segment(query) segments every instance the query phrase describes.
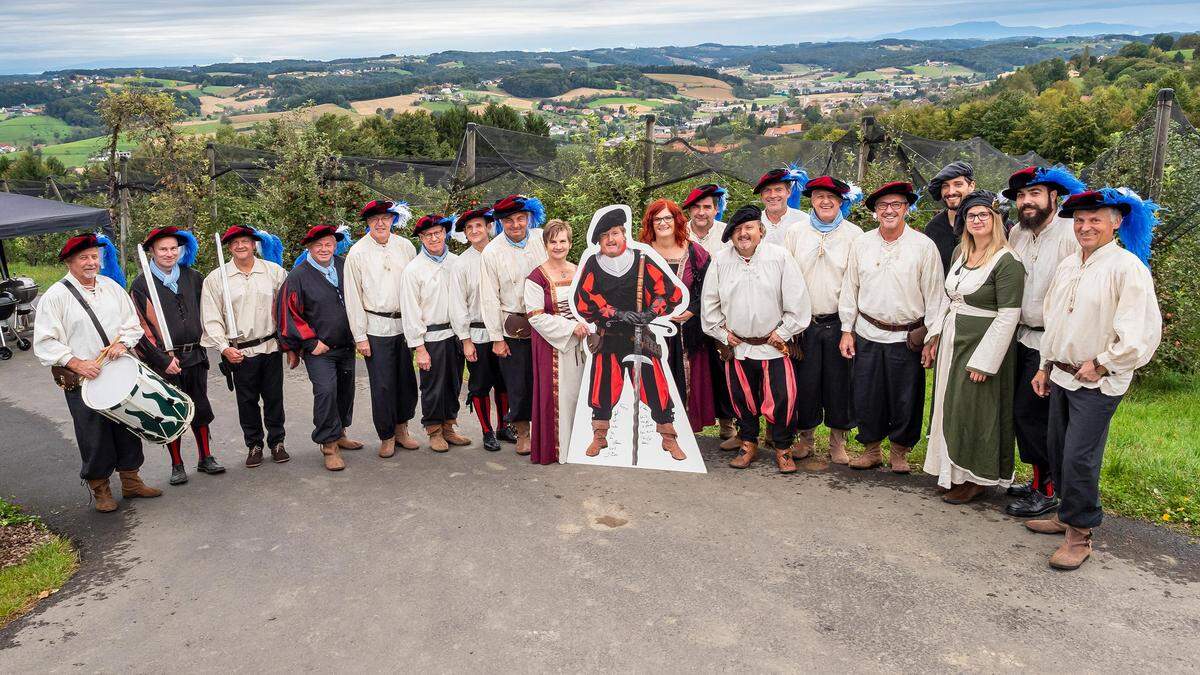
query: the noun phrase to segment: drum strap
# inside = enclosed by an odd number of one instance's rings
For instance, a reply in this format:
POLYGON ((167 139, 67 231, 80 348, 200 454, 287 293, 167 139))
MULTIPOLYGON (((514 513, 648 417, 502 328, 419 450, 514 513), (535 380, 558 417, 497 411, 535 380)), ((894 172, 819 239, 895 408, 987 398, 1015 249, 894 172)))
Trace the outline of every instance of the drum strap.
POLYGON ((62 282, 76 299, 85 311, 91 320, 101 339, 103 345, 108 346, 110 342, 100 322, 92 309, 82 296, 78 289, 73 285, 63 278, 62 282))

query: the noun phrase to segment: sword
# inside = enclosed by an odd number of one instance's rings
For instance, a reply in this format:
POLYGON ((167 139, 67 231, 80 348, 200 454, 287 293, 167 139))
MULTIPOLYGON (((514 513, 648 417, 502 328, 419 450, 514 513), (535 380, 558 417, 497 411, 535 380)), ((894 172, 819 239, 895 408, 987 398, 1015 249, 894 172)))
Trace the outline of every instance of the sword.
MULTIPOLYGON (((237 328, 232 305, 231 293, 227 275, 224 270, 225 262, 220 233, 214 233, 220 273, 222 284, 225 317, 226 335, 228 341, 236 350, 242 335, 237 328)), ((230 391, 234 391, 234 385, 231 366, 222 353, 220 370, 225 377, 227 386, 230 391)))
POLYGON ((162 349, 173 357, 174 346, 169 331, 160 299, 154 281, 154 277, 143 246, 139 244, 136 248, 138 252, 140 265, 147 284, 147 290, 158 321, 159 332, 162 339, 162 349))

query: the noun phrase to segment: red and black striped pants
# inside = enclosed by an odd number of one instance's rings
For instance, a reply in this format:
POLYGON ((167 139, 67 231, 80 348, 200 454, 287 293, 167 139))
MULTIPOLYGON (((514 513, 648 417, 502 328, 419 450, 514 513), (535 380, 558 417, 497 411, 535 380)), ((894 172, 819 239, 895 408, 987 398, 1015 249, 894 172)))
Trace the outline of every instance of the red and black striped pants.
POLYGON ((786 448, 791 446, 795 432, 797 395, 797 381, 792 359, 781 356, 770 360, 744 359, 733 359, 725 363, 725 372, 732 403, 738 424, 739 438, 746 441, 756 441, 759 434, 759 416, 766 418, 767 436, 775 447, 786 448))
MULTIPOLYGON (((607 421, 611 419, 613 408, 620 399, 626 375, 633 381, 634 361, 624 360, 628 355, 603 351, 594 355, 591 370, 589 390, 589 405, 593 412, 593 420, 607 421)), ((673 404, 667 379, 660 359, 641 356, 641 401, 649 407, 652 419, 659 424, 671 423, 674 419, 673 404)))

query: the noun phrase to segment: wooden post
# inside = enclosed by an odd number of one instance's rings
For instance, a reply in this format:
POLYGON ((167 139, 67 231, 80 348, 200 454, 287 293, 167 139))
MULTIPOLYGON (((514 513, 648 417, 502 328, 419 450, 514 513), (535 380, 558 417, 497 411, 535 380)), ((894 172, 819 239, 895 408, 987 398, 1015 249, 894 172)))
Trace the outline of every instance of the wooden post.
POLYGON ((859 154, 856 173, 856 182, 861 186, 865 180, 865 176, 868 162, 868 157, 870 149, 870 144, 868 141, 868 135, 874 126, 875 120, 874 116, 865 116, 861 119, 860 130, 860 143, 859 154))
POLYGON ((122 155, 119 160, 120 167, 118 174, 119 196, 118 206, 119 210, 119 240, 118 251, 120 258, 120 264, 123 271, 126 267, 126 251, 130 225, 130 216, 128 188, 126 184, 128 172, 127 174, 128 155, 122 155))
POLYGON ((209 174, 210 182, 209 187, 210 209, 212 227, 216 228, 218 216, 217 199, 216 170, 216 153, 214 143, 210 141, 206 145, 206 151, 209 167, 209 174))
POLYGON ((467 124, 462 155, 463 167, 463 182, 467 185, 473 184, 476 178, 476 146, 477 124, 472 121, 467 124))
POLYGON ((643 116, 644 126, 644 146, 643 169, 643 184, 648 186, 653 171, 654 149, 654 143, 653 136, 656 119, 655 114, 647 114, 643 116))
POLYGON ((64 201, 58 186, 57 185, 52 176, 48 179, 53 192, 58 201, 62 202, 64 201))
POLYGON ((1154 144, 1152 150, 1150 173, 1147 192, 1150 199, 1157 200, 1160 196, 1165 163, 1168 147, 1169 129, 1175 92, 1170 88, 1159 89, 1156 105, 1154 144))

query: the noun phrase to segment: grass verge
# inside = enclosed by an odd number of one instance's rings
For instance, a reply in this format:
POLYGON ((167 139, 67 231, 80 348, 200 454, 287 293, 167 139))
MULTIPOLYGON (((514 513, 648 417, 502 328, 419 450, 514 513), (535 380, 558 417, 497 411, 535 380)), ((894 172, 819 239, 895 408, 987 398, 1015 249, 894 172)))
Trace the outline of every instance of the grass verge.
MULTIPOLYGON (((0 568, 0 629, 27 611, 40 599, 47 597, 58 590, 71 576, 78 567, 78 555, 68 540, 49 533, 47 540, 36 547, 20 563, 0 568)), ((24 526, 34 522, 39 528, 44 527, 38 518, 21 513, 20 508, 0 498, 0 528, 24 526)), ((0 533, 0 542, 4 534, 0 533)))

